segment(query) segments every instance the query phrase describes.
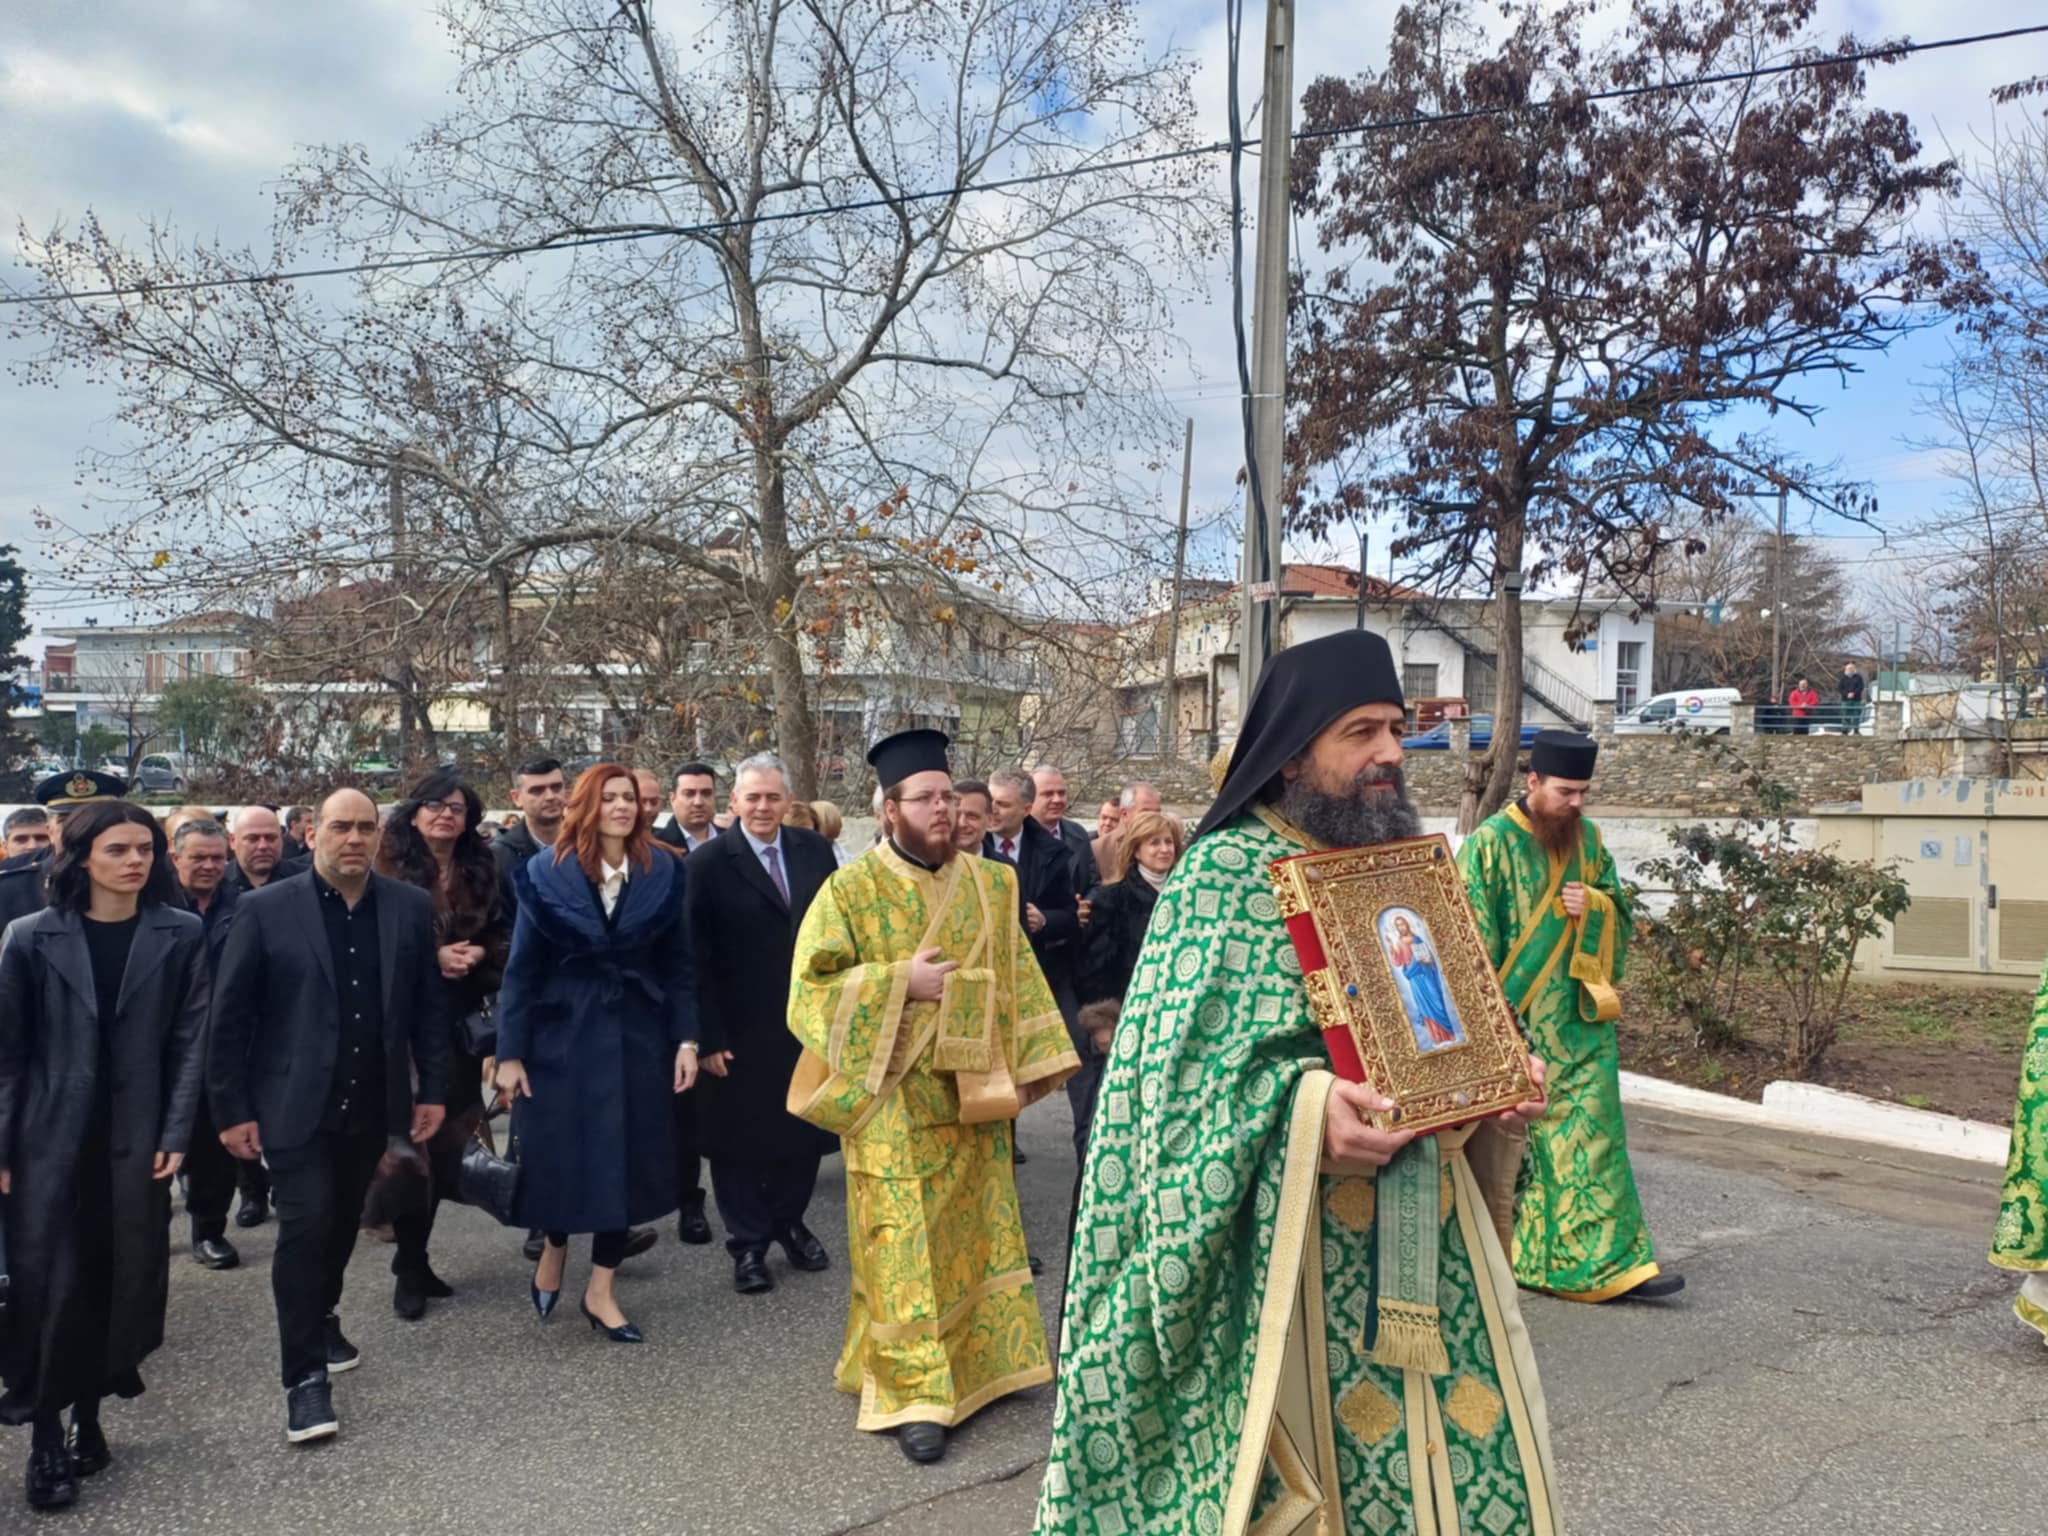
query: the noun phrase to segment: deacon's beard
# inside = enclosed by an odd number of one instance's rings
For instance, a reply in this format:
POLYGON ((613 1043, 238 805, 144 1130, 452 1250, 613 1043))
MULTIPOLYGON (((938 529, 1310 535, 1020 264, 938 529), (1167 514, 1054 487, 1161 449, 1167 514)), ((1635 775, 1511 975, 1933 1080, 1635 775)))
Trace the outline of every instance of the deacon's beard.
POLYGON ((1524 808, 1537 841, 1546 852, 1555 855, 1569 854, 1580 846, 1582 812, 1575 806, 1555 815, 1539 811, 1533 803, 1525 801, 1524 808))
POLYGON ((1419 815, 1407 796, 1403 771, 1398 767, 1368 767, 1356 775, 1341 792, 1333 793, 1312 782, 1307 772, 1285 784, 1274 806, 1281 816, 1319 842, 1334 847, 1357 847, 1419 836, 1422 830, 1419 815))
POLYGON ((921 834, 911 827, 906 820, 897 820, 889 829, 890 835, 902 850, 934 868, 942 866, 957 853, 950 824, 944 833, 933 832, 921 834))

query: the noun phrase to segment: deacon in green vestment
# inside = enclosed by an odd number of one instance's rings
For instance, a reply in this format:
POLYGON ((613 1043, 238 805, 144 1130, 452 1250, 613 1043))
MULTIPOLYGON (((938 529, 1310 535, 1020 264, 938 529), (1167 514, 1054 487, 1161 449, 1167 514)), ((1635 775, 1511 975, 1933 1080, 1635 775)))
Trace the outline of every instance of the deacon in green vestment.
POLYGON ((1545 730, 1535 738, 1525 797, 1484 822, 1462 845, 1458 859, 1480 930, 1510 1002, 1521 1015, 1536 1053, 1549 1064, 1549 1113, 1530 1129, 1530 1175, 1514 1234, 1513 1269, 1519 1283, 1582 1303, 1670 1296, 1683 1288, 1683 1276, 1660 1273, 1629 1163, 1620 1093, 1618 1044, 1613 1026, 1631 927, 1631 912, 1613 860, 1583 808, 1597 758, 1597 743, 1576 732, 1545 730))
POLYGON ((2034 1005, 2028 1042, 2023 1053, 2001 1206, 1994 1231, 1990 1262, 2025 1274, 2015 1301, 2015 1314, 2048 1339, 2048 974, 2044 977, 2034 1005))
POLYGON ((1381 637, 1353 630, 1281 652, 1261 680, 1217 799, 1159 898, 1118 1022, 1085 1164, 1065 1306, 1053 1440, 1037 1512, 1037 1536, 1230 1536, 1308 1533, 1555 1533, 1559 1527, 1545 1408, 1501 1235, 1512 1208, 1520 1127, 1544 1106, 1430 1137, 1374 1130, 1363 1113, 1391 1106, 1369 1087, 1335 1079, 1305 994, 1301 969, 1265 871, 1273 860, 1316 848, 1384 842, 1419 830, 1400 775, 1401 694, 1392 656, 1381 637))

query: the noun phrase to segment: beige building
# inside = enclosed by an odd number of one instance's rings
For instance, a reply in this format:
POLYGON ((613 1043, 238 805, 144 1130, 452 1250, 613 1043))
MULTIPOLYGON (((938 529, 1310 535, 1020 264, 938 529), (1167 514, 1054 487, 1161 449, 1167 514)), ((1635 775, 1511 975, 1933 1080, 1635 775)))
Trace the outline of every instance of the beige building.
POLYGON ((1912 905, 1881 940, 1865 945, 1856 962, 1860 974, 1897 980, 1935 979, 1925 973, 1942 973, 2032 987, 2048 958, 2048 782, 1961 777, 1916 779, 1865 785, 1859 808, 1817 812, 1816 841, 1850 857, 1896 862, 1911 891, 1912 905))

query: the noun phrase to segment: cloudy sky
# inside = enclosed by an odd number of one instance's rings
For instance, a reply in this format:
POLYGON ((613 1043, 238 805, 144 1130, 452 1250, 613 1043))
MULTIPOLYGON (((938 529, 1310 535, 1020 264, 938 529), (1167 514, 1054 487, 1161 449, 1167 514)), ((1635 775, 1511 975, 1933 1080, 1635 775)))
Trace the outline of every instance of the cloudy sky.
MULTIPOLYGON (((263 244, 270 215, 269 184, 296 144, 354 140, 383 158, 448 106, 453 61, 429 6, 416 0, 322 0, 318 6, 259 0, 7 0, 0 32, 0 254, 13 258, 17 222, 39 232, 91 210, 113 231, 134 230, 152 216, 193 234, 263 244)), ((1928 456, 1913 450, 1915 385, 1944 345, 1931 335, 1896 349, 1836 398, 1817 427, 1784 427, 1796 449, 1854 466, 1875 485, 1887 523, 1902 527, 1944 495, 1928 456)), ((89 523, 74 465, 80 449, 110 445, 111 396, 75 384, 58 391, 24 388, 0 381, 0 540, 22 543, 41 561, 31 514, 40 505, 89 523)), ((1910 113, 1931 145, 1945 138, 1960 151, 1993 129, 1992 85, 2048 68, 2048 40, 1921 57, 1877 73, 1872 100, 1910 113)), ((1194 363, 1167 381, 1171 398, 1197 420, 1196 500, 1215 508, 1232 505, 1239 457, 1225 275, 1218 273, 1213 304, 1189 306, 1184 324, 1194 363)), ((2010 25, 2016 10, 2004 0, 1820 0, 1824 29, 1925 39, 2010 25)), ((1380 59, 1392 4, 1304 0, 1297 88, 1318 72, 1351 73, 1380 59)), ((1140 13, 1156 35, 1199 56, 1205 138, 1226 137, 1223 0, 1144 0, 1140 13)), ((39 625, 78 623, 88 611, 118 620, 118 609, 41 600, 34 607, 39 625)), ((0 315, 0 365, 17 365, 24 353, 0 315)), ((1839 547, 1889 560, 1875 536, 1857 535, 1839 547)), ((1255 32, 1264 8, 1247 0, 1255 32)))

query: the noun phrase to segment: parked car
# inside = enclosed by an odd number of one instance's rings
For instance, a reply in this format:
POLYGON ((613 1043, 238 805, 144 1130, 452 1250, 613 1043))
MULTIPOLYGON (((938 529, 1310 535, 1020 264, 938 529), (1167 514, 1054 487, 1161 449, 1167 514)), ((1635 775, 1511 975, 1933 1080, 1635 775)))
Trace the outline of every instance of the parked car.
POLYGON ((1732 688, 1700 688, 1674 691, 1655 695, 1635 710, 1618 718, 1614 728, 1616 735, 1675 733, 1729 734, 1732 724, 1732 706, 1741 700, 1740 690, 1732 688))
POLYGON ((182 753, 153 753, 143 756, 137 768, 135 782, 131 787, 144 792, 163 793, 181 793, 186 789, 189 779, 189 764, 182 753))
MULTIPOLYGON (((1451 721, 1445 720, 1428 730, 1407 738, 1403 743, 1404 750, 1448 750, 1451 743, 1451 721)), ((1470 717, 1470 744, 1473 749, 1481 750, 1490 749, 1494 719, 1491 715, 1475 715, 1470 717)), ((1521 750, 1526 751, 1533 746, 1536 736, 1545 726, 1525 722, 1520 729, 1521 750)))
POLYGON ((387 788, 397 786, 401 776, 400 768, 389 759, 379 754, 367 754, 353 760, 349 766, 349 773, 362 782, 373 787, 387 788))

